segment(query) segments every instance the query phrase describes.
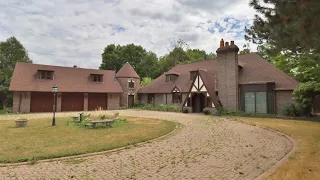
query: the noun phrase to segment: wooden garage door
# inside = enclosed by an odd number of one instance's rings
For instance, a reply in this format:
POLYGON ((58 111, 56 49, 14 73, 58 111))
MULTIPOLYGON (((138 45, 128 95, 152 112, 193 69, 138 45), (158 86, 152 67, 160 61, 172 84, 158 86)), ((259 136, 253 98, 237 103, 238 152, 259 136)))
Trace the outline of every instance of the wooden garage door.
POLYGON ((101 93, 89 93, 88 96, 88 110, 92 111, 93 110, 99 109, 99 108, 103 109, 107 109, 107 94, 101 93))
POLYGON ((52 112, 53 110, 53 93, 49 92, 32 92, 31 95, 31 100, 30 111, 33 112, 52 112))
POLYGON ((82 93, 62 93, 61 106, 61 111, 83 111, 84 107, 84 94, 82 93))

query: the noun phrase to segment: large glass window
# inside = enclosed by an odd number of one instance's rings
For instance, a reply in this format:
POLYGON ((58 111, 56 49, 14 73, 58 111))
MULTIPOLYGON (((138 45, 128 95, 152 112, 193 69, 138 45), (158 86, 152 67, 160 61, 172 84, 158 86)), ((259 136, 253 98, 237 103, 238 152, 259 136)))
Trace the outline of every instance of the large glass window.
POLYGON ((245 92, 245 112, 252 113, 267 113, 267 96, 266 92, 245 92))
POLYGON ((256 99, 256 112, 259 113, 267 113, 267 107, 266 92, 257 92, 255 93, 256 99))
POLYGON ((245 92, 245 112, 252 113, 256 112, 255 111, 255 101, 254 92, 245 92))

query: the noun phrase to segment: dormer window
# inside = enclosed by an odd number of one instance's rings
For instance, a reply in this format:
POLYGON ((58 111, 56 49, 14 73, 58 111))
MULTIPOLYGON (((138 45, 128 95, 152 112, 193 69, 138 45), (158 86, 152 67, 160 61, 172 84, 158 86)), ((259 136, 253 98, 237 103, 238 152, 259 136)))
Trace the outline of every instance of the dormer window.
POLYGON ((197 71, 190 71, 190 79, 191 81, 195 80, 195 79, 197 76, 197 71))
POLYGON ((173 75, 166 75, 166 82, 173 82, 173 75))
POLYGON ((91 81, 94 82, 103 82, 103 75, 99 74, 91 74, 90 77, 91 81))
POLYGON ((134 88, 134 83, 133 79, 132 79, 128 81, 128 87, 130 88, 134 88))
POLYGON ((38 70, 37 77, 38 79, 45 80, 53 80, 53 71, 43 70, 38 70))

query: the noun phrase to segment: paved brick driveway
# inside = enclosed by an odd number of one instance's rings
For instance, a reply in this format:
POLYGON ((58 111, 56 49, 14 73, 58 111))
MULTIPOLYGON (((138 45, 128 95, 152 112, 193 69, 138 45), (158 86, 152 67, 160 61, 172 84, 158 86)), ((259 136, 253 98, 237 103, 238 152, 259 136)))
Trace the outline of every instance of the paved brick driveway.
POLYGON ((82 158, 77 160, 46 162, 38 163, 34 165, 25 165, 6 167, 0 167, 0 179, 113 179, 211 179, 253 179, 268 169, 291 150, 293 144, 284 137, 264 129, 221 118, 210 117, 201 115, 128 110, 124 110, 119 112, 123 116, 150 117, 170 120, 181 123, 183 127, 179 132, 164 140, 156 141, 116 152, 82 158))

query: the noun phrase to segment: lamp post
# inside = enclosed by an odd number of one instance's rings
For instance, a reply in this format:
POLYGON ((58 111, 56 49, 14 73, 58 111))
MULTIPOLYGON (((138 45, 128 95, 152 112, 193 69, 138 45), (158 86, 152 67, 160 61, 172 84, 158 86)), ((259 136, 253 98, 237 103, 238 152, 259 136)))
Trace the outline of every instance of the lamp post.
POLYGON ((55 84, 52 88, 52 91, 54 96, 53 111, 53 115, 52 126, 55 126, 56 125, 55 118, 56 104, 56 95, 58 91, 58 88, 55 84))

